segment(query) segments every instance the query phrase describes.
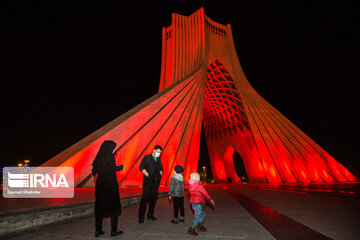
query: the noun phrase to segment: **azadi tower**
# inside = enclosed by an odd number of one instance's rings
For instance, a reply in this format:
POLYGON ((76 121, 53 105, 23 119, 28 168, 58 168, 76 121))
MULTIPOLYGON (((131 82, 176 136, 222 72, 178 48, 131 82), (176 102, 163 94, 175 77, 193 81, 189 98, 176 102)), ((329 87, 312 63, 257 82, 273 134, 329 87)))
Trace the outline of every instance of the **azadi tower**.
POLYGON ((189 180, 189 174, 198 170, 198 163, 201 129, 203 127, 215 182, 225 182, 228 177, 237 183, 240 179, 235 172, 233 154, 235 150, 241 155, 250 182, 259 183, 271 183, 350 182, 357 181, 355 176, 260 96, 253 88, 246 78, 238 59, 235 48, 230 24, 224 25, 215 22, 205 15, 202 7, 190 16, 172 14, 172 25, 162 29, 162 59, 160 84, 158 93, 49 160, 41 166, 73 166, 75 174, 75 187, 94 187, 91 172, 93 160, 103 140, 112 140, 117 143, 116 164, 126 164, 126 169, 117 173, 120 186, 136 186, 142 184, 142 174, 139 169, 140 162, 145 154, 150 154, 156 144, 163 146, 164 150, 161 157, 164 168, 162 184, 167 185, 173 173, 174 166, 178 164, 184 166, 184 177, 189 180))

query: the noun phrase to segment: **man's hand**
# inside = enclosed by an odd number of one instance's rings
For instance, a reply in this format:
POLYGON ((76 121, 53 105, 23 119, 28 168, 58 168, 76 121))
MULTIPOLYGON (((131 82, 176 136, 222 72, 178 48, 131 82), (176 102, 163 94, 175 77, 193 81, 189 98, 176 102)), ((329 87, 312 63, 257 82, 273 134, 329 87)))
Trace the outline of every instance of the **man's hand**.
POLYGON ((172 195, 171 197, 169 194, 168 198, 171 202, 172 197, 172 195))
POLYGON ((160 175, 163 175, 163 171, 160 171, 160 175))
POLYGON ((145 168, 143 171, 142 169, 142 173, 147 177, 149 176, 149 174, 146 170, 145 168))

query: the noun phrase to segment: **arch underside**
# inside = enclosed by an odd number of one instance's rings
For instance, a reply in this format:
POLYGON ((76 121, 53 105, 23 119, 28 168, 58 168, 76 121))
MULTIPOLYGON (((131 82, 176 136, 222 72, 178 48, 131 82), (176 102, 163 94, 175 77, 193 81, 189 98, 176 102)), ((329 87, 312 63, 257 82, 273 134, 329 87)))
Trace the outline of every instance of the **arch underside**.
POLYGON ((255 105, 254 102, 246 101, 246 108, 237 88, 234 80, 230 73, 220 60, 216 59, 209 66, 207 70, 207 77, 204 100, 204 127, 207 144, 214 177, 217 182, 224 182, 229 178, 239 181, 233 165, 233 154, 236 150, 243 159, 250 182, 267 182, 272 183, 291 182, 319 182, 352 181, 352 176, 349 171, 336 161, 322 154, 301 134, 295 135, 296 129, 285 121, 281 121, 277 118, 271 118, 269 114, 275 114, 263 109, 270 106, 255 105), (267 117, 261 116, 266 114, 267 117))

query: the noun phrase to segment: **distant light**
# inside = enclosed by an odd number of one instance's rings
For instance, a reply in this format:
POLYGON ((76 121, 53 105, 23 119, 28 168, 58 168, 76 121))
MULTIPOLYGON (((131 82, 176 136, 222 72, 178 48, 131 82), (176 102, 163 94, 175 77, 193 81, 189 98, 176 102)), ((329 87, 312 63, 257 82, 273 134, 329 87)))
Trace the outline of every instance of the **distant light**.
POLYGON ((18 167, 21 167, 23 165, 20 163, 19 162, 18 167))

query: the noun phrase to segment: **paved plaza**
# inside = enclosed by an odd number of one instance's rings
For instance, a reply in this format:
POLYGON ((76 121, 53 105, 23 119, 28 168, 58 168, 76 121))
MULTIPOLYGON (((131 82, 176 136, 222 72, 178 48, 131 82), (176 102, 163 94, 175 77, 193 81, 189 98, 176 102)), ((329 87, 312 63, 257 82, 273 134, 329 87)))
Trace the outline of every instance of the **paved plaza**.
MULTIPOLYGON (((202 232, 197 236, 189 236, 187 232, 193 217, 188 198, 185 196, 185 223, 171 224, 172 212, 172 206, 167 198, 162 198, 158 200, 155 211, 155 216, 159 219, 155 221, 147 221, 143 224, 137 224, 137 218, 138 206, 124 208, 119 219, 119 230, 123 230, 125 234, 111 238, 112 239, 230 239, 345 239, 360 239, 360 211, 359 184, 348 185, 344 184, 294 185, 289 184, 277 185, 253 184, 231 184, 229 185, 205 185, 210 194, 216 202, 215 210, 207 206, 206 211, 206 221, 204 225, 208 228, 208 232, 202 232)), ((94 238, 94 216, 89 216, 55 224, 7 236, 6 239, 49 239, 53 240, 62 239, 110 239, 110 234, 110 218, 104 219, 104 226, 105 234, 98 238, 94 238)))

